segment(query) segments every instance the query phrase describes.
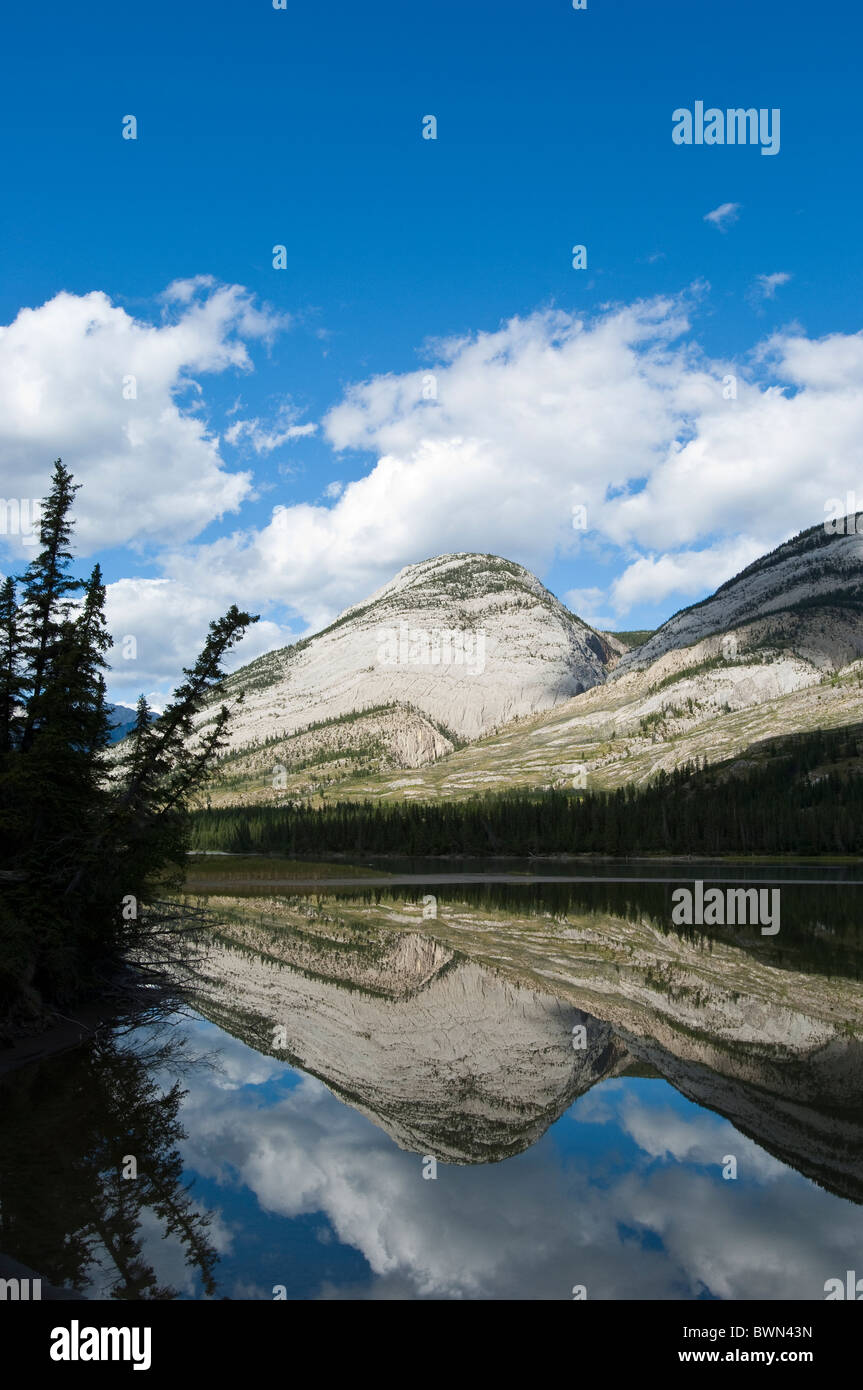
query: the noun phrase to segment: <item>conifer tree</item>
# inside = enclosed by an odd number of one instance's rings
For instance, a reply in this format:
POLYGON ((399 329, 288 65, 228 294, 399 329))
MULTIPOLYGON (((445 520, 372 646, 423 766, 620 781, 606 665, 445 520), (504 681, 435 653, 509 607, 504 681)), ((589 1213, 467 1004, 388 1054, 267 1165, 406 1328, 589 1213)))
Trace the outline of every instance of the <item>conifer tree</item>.
POLYGON ((15 739, 20 716, 18 712, 23 692, 23 683, 20 672, 20 622, 17 606, 14 579, 8 575, 0 588, 0 760, 4 759, 11 751, 15 739))
POLYGON ((6 581, 0 593, 0 807, 4 872, 0 881, 0 1018, 25 1002, 33 1012, 114 979, 132 950, 171 963, 165 947, 185 913, 170 904, 148 909, 170 880, 180 878, 185 857, 190 803, 224 744, 230 710, 223 706, 199 734, 195 723, 223 677, 222 660, 254 619, 234 606, 212 625, 202 652, 159 720, 153 721, 145 700, 139 700, 135 727, 118 760, 108 758, 111 734, 104 673, 110 641, 105 619, 105 587, 98 563, 85 584, 71 576, 71 506, 78 486, 58 459, 41 519, 41 550, 23 575, 21 605, 16 607, 14 582, 6 581))
POLYGON ((68 513, 79 486, 72 483, 72 476, 58 458, 55 462, 51 490, 42 510, 40 521, 41 550, 28 567, 23 578, 22 629, 24 635, 23 656, 27 673, 27 708, 22 737, 22 745, 25 751, 32 745, 40 721, 46 676, 51 657, 71 608, 70 595, 81 588, 80 582, 67 574, 72 558, 69 548, 73 522, 68 513))

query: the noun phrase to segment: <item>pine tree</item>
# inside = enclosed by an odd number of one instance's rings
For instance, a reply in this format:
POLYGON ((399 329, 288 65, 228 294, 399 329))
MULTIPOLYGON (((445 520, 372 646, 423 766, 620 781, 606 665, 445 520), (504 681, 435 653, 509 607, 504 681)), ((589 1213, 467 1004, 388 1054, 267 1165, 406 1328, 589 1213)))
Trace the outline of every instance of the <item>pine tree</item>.
POLYGON ((22 602, 16 609, 14 584, 5 583, 0 594, 0 778, 5 875, 0 883, 0 1016, 27 1001, 32 1011, 47 1003, 57 1004, 116 976, 131 950, 170 965, 170 949, 185 923, 184 909, 169 904, 147 909, 163 890, 170 871, 178 878, 185 859, 190 803, 224 744, 230 711, 224 706, 199 735, 194 723, 223 678, 222 659, 255 618, 235 607, 212 625, 203 650, 161 717, 153 723, 145 700, 139 700, 135 729, 116 766, 108 766, 110 731, 104 672, 111 640, 105 622, 105 587, 98 564, 85 585, 70 575, 71 506, 78 487, 58 459, 41 522, 41 550, 22 578, 22 602), (71 595, 83 587, 83 597, 76 604, 71 595))
POLYGON ((16 599, 15 582, 10 575, 4 581, 0 590, 0 760, 10 753, 14 743, 20 718, 19 709, 24 689, 21 675, 20 622, 16 599))
POLYGON ((72 483, 72 476, 59 458, 55 462, 50 494, 43 507, 40 522, 41 550, 28 567, 23 578, 22 627, 24 636, 23 655, 26 672, 27 709, 22 736, 22 746, 25 751, 31 747, 40 722, 45 684, 49 663, 71 609, 70 595, 81 588, 81 583, 67 573, 72 557, 69 549, 72 527, 69 511, 79 486, 72 483))

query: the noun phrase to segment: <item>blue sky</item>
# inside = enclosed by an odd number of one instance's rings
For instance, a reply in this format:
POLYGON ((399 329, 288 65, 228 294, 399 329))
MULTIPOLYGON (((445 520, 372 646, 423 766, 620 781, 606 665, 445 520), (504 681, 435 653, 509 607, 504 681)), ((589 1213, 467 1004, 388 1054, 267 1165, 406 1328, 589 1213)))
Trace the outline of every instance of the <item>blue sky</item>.
MULTIPOLYGON (((848 1267, 863 1221, 860 1211, 769 1154, 725 1119, 681 1096, 665 1080, 628 1077, 603 1080, 578 1098, 528 1150, 501 1162, 474 1165, 438 1163, 436 1180, 423 1181, 423 1155, 398 1146, 382 1126, 345 1104, 320 1081, 254 1050, 208 1023, 189 1025, 197 1047, 217 1050, 218 1070, 187 1069, 181 1121, 188 1137, 181 1145, 185 1174, 199 1203, 215 1214, 210 1236, 219 1253, 217 1297, 272 1300, 275 1285, 285 1285, 288 1298, 571 1298, 574 1284, 585 1284, 588 1298, 813 1298, 848 1267), (722 1179, 725 1154, 739 1163, 736 1181, 722 1179)), ((201 1296, 196 1273, 183 1266, 183 1251, 154 1225, 144 1251, 160 1278, 188 1297, 201 1296)), ((415 1121, 421 1132, 435 1133, 420 1105, 415 1121)), ((396 1088, 419 1084, 408 1068, 396 1088)), ((454 1120, 471 1127, 455 1106, 454 1120)))
MULTIPOLYGON (((243 656, 315 628, 413 562, 447 550, 488 550, 524 562, 589 621, 622 628, 653 626, 795 531, 822 519, 828 498, 863 488, 863 399, 857 70, 862 21, 850 5, 638 3, 633 0, 537 3, 333 4, 251 4, 17 7, 3 23, 0 144, 5 183, 0 234, 0 483, 4 497, 39 497, 57 454, 81 480, 79 547, 105 564, 115 635, 140 634, 138 666, 115 674, 114 697, 163 691, 197 645, 209 619, 234 599, 264 614, 243 656), (781 150, 674 145, 671 112, 695 104, 781 110, 781 150), (433 371, 438 398, 416 406, 424 373, 433 371), (587 504, 588 530, 574 531, 569 513, 577 501, 587 504), (587 246, 587 270, 572 269, 572 245, 587 246), (438 139, 421 138, 424 115, 437 116, 438 139), (137 140, 122 139, 124 115, 136 115, 137 140), (137 398, 123 401, 119 382, 134 374, 137 398), (286 246, 286 270, 273 269, 274 245, 286 246), (720 383, 731 373, 739 394, 724 400, 720 383)), ((13 569, 27 553, 16 537, 0 538, 0 564, 13 569)))

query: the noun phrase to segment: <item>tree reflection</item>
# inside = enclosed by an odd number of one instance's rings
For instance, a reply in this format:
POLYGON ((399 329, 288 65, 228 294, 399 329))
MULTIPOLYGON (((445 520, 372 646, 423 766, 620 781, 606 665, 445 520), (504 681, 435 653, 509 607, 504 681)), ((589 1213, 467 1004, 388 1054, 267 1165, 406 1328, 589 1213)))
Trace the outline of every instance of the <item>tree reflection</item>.
POLYGON ((169 1065, 173 1074, 192 1064, 181 1043, 157 1023, 143 1037, 139 1029, 103 1029, 81 1048, 14 1071, 0 1085, 0 1251, 25 1264, 50 1283, 85 1292, 91 1284, 106 1288, 112 1300, 174 1299, 179 1291, 160 1280, 142 1247, 156 1226, 164 1238, 174 1237, 183 1247, 186 1266, 199 1272, 204 1295, 214 1294, 217 1254, 208 1237, 212 1214, 199 1210, 190 1185, 183 1185, 179 1143, 186 1137, 177 1117, 185 1093, 178 1078, 165 1091, 155 1077, 169 1065), (129 1155, 137 1161, 137 1177, 123 1177, 129 1155))

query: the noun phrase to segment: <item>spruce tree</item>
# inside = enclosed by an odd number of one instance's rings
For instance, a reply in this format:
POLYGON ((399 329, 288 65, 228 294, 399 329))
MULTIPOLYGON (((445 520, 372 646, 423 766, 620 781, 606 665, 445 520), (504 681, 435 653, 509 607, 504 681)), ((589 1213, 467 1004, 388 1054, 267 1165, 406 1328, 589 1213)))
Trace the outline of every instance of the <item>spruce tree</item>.
POLYGON ((23 683, 20 672, 21 659, 20 644, 20 624, 13 577, 7 576, 0 588, 0 762, 9 755, 15 741, 20 718, 20 705, 23 693, 23 683))
POLYGON ((55 461, 51 490, 42 510, 40 522, 41 550, 28 567, 23 578, 22 629, 24 635, 23 654, 26 672, 27 709, 23 727, 22 746, 25 751, 31 747, 40 722, 46 677, 51 658, 71 609, 70 595, 81 588, 80 582, 67 574, 72 558, 69 548, 73 522, 69 513, 78 485, 73 485, 72 476, 59 458, 55 461))
POLYGON ((14 583, 6 581, 0 594, 0 805, 3 869, 0 879, 0 1016, 29 1008, 33 1014, 115 980, 135 951, 141 969, 144 957, 170 967, 172 946, 184 923, 184 909, 158 901, 168 882, 181 878, 188 838, 188 808, 224 744, 230 710, 223 706, 199 734, 195 724, 223 677, 222 659, 255 619, 235 606, 212 625, 202 652, 159 720, 153 722, 145 700, 139 702, 135 729, 117 759, 107 752, 111 734, 104 673, 111 640, 105 622, 105 587, 98 564, 85 584, 71 576, 71 507, 77 487, 58 459, 41 521, 41 550, 22 577, 22 603, 16 608, 14 583))

